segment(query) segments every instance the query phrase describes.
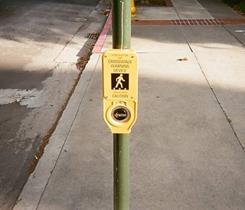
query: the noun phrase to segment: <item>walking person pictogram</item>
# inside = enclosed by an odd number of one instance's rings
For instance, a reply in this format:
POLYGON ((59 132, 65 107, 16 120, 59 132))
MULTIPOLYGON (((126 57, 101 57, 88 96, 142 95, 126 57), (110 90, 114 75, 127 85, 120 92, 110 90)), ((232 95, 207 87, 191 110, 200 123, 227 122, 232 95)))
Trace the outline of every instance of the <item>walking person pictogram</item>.
POLYGON ((114 90, 128 90, 129 88, 129 74, 117 73, 112 73, 111 76, 111 89, 114 90))
POLYGON ((123 74, 120 74, 116 79, 116 83, 117 81, 115 88, 115 89, 119 89, 119 85, 121 90, 122 88, 123 90, 123 82, 125 82, 125 79, 123 78, 123 74))

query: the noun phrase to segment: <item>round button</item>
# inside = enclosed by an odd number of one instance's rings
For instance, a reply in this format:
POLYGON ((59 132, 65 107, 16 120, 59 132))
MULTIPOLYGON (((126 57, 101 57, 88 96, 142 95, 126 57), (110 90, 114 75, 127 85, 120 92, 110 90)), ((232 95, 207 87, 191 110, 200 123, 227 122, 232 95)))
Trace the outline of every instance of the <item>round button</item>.
POLYGON ((128 120, 130 116, 130 112, 127 108, 122 106, 117 106, 119 107, 115 107, 112 111, 112 116, 115 121, 124 122, 128 120))

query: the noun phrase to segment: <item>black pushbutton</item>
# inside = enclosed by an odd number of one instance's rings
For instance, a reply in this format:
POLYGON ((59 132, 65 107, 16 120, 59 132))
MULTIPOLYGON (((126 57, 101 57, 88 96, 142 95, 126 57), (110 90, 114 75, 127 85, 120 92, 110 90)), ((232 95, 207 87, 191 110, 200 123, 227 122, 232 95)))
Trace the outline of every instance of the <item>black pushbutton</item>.
POLYGON ((130 114, 129 110, 125 107, 119 106, 121 107, 117 107, 112 110, 112 116, 114 120, 123 122, 128 120, 130 116, 130 114))

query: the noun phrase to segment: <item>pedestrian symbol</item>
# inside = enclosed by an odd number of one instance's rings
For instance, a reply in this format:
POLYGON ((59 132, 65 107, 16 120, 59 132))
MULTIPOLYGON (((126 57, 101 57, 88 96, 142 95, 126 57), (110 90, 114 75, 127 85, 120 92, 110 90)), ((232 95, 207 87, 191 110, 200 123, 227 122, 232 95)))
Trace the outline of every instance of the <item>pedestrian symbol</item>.
POLYGON ((113 73, 111 75, 111 89, 116 90, 128 90, 129 88, 129 75, 127 74, 122 74, 124 73, 119 74, 113 73))

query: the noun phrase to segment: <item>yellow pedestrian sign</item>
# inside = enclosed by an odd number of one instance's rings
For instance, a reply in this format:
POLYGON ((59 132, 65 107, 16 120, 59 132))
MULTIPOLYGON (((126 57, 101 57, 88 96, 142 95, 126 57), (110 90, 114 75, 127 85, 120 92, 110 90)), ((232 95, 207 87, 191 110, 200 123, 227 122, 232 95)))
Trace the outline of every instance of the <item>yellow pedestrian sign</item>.
POLYGON ((107 124, 113 133, 130 133, 131 129, 134 124, 136 120, 137 114, 137 105, 138 83, 137 62, 137 58, 136 53, 132 50, 111 49, 105 52, 102 59, 103 65, 103 111, 104 119, 107 124))

